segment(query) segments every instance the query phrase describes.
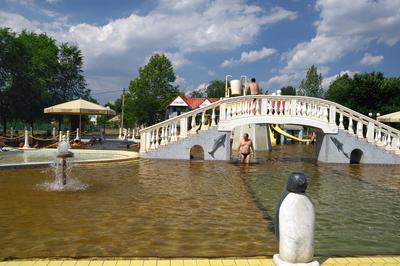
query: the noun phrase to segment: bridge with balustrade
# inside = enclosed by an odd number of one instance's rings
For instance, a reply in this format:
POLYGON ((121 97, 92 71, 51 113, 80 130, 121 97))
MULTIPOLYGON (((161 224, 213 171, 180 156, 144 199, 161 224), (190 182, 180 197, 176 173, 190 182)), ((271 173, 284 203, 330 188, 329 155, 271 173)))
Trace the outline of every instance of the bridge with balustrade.
POLYGON ((230 137, 234 128, 242 125, 253 124, 287 124, 298 125, 315 128, 317 132, 316 159, 323 162, 334 163, 348 163, 352 162, 384 164, 400 164, 400 131, 336 103, 322 99, 309 97, 295 96, 249 95, 243 96, 224 98, 207 106, 188 112, 140 130, 140 156, 146 158, 177 159, 190 159, 190 149, 195 145, 201 146, 204 150, 204 160, 229 160, 231 152, 230 137))

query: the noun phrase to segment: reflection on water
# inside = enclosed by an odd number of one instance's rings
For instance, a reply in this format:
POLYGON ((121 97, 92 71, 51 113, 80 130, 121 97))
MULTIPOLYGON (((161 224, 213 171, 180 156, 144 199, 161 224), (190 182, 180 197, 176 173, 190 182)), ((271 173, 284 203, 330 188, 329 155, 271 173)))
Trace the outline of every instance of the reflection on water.
POLYGON ((0 257, 12 256, 21 257, 72 256, 150 256, 173 257, 196 256, 238 256, 271 255, 277 251, 277 244, 272 233, 275 204, 285 186, 287 177, 293 171, 303 171, 309 179, 308 193, 316 205, 316 253, 321 255, 380 254, 399 254, 400 194, 400 167, 314 164, 312 146, 289 145, 276 147, 272 153, 257 153, 257 163, 249 166, 222 162, 139 160, 121 163, 90 165, 76 165, 71 170, 71 176, 89 185, 85 191, 47 191, 36 186, 54 180, 50 169, 0 170, 0 257))

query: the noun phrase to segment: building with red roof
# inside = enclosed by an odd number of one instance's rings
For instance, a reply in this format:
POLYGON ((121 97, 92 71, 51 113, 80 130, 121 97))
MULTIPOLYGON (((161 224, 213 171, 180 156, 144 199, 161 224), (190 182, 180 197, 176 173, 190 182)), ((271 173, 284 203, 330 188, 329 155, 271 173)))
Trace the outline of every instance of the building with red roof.
POLYGON ((220 98, 189 98, 181 96, 177 96, 168 106, 167 109, 168 117, 171 118, 179 115, 182 113, 190 111, 199 108, 210 105, 210 104, 220 100, 220 98))

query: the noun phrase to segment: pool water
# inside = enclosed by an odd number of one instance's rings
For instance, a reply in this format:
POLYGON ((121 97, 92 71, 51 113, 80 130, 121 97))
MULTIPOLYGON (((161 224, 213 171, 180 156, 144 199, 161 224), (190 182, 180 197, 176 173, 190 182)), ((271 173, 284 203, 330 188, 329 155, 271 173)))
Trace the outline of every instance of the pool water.
POLYGON ((277 243, 273 234, 273 220, 277 201, 286 184, 287 176, 293 171, 303 171, 309 179, 308 193, 316 205, 316 234, 315 247, 318 255, 400 254, 400 168, 396 166, 375 166, 315 164, 313 160, 313 146, 288 145, 275 147, 272 153, 257 153, 257 163, 250 165, 221 162, 150 160, 142 160, 86 165, 73 165, 70 175, 85 186, 85 190, 73 191, 47 191, 42 185, 53 180, 53 169, 47 168, 0 170, 0 258, 10 256, 22 258, 39 257, 132 256, 139 257, 213 257, 271 255, 277 252, 277 243))

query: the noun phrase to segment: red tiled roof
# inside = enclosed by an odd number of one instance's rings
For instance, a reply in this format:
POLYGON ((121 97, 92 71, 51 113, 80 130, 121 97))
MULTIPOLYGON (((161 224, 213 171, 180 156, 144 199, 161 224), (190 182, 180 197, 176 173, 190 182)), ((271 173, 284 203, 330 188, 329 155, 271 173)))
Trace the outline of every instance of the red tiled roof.
POLYGON ((183 98, 183 99, 188 105, 190 110, 192 110, 198 108, 199 108, 199 106, 207 99, 205 98, 183 98))
MULTIPOLYGON (((207 99, 211 103, 221 100, 219 99, 221 98, 189 98, 181 96, 177 96, 177 97, 181 97, 183 101, 187 104, 190 110, 193 110, 199 108, 200 105, 207 99)), ((176 98, 169 104, 170 105, 174 102, 176 98)))

